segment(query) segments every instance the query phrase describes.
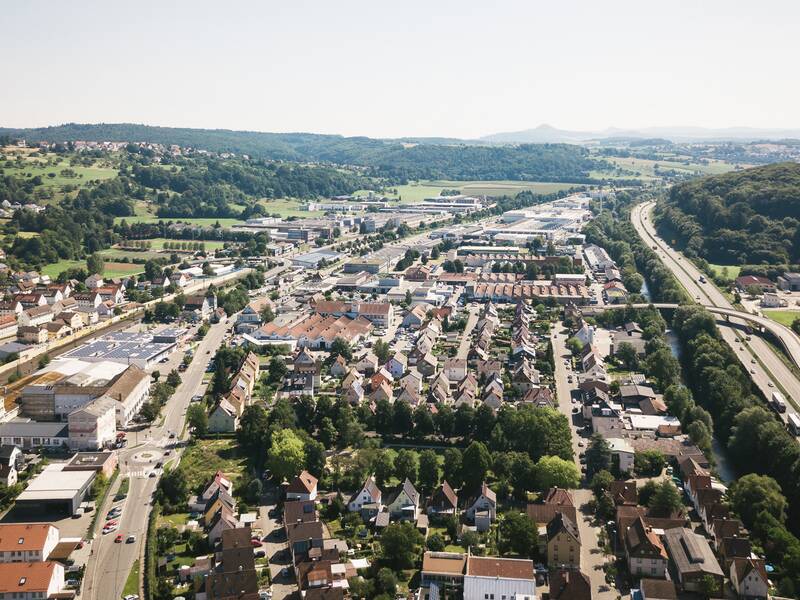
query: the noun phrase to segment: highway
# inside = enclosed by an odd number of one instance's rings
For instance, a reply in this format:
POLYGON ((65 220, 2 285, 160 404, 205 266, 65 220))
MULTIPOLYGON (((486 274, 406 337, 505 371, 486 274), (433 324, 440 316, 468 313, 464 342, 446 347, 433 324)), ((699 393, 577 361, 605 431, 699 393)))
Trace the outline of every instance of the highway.
MULTIPOLYGON (((652 211, 655 201, 636 205, 632 211, 631 218, 636 231, 647 244, 655 249, 658 256, 692 297, 711 312, 725 316, 718 323, 722 337, 727 342, 764 395, 769 398, 772 392, 778 390, 786 392, 789 402, 795 404, 800 401, 800 381, 769 344, 757 335, 747 336, 740 329, 744 327, 746 321, 768 330, 779 339, 796 365, 800 365, 800 339, 788 328, 766 318, 736 310, 712 282, 701 283, 700 278, 703 274, 688 260, 659 237, 652 222, 652 211)), ((790 405, 781 417, 785 421, 794 410, 790 405)))

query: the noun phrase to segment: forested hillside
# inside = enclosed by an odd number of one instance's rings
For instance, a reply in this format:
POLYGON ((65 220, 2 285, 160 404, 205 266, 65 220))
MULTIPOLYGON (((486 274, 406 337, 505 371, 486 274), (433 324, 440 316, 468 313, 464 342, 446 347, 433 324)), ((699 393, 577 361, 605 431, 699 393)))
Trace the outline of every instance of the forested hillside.
POLYGON ((0 129, 0 133, 35 141, 68 142, 73 140, 150 142, 168 145, 173 144, 216 152, 231 152, 271 160, 286 160, 302 162, 318 162, 366 167, 369 175, 390 178, 397 184, 414 179, 498 180, 532 180, 558 182, 592 183, 590 171, 610 166, 603 161, 592 159, 585 148, 564 144, 527 144, 516 146, 483 146, 471 144, 412 144, 389 140, 303 133, 274 133, 157 127, 129 124, 68 125, 34 129, 0 129))
POLYGON ((699 256, 713 263, 730 264, 783 264, 800 260, 800 163, 778 163, 732 173, 704 178, 673 186, 666 202, 659 207, 658 224, 667 239, 674 240, 690 257, 699 256))

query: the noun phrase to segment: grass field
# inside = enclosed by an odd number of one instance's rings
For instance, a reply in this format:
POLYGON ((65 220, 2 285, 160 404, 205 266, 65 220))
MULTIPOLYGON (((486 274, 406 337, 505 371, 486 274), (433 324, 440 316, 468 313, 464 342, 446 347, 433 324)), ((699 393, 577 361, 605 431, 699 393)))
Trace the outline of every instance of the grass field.
MULTIPOLYGON (((523 181, 463 181, 441 180, 428 181, 426 180, 398 186, 384 192, 388 198, 399 198, 401 204, 421 202, 424 198, 438 196, 443 189, 459 189, 463 194, 472 195, 499 196, 513 196, 523 191, 531 191, 544 194, 568 189, 578 184, 573 184, 523 181)), ((355 195, 369 195, 369 190, 358 190, 355 195)))
MULTIPOLYGON (((129 263, 123 263, 106 261, 103 275, 110 278, 121 277, 140 273, 144 271, 144 265, 129 263)), ((87 263, 83 260, 63 260, 45 266, 41 269, 42 275, 47 275, 54 279, 63 271, 72 268, 85 268, 87 263)))
POLYGON ((114 178, 118 173, 117 169, 97 166, 90 167, 70 166, 66 160, 55 166, 38 166, 35 159, 29 159, 19 163, 14 162, 10 163, 5 162, 1 167, 6 175, 26 178, 40 176, 42 180, 42 186, 60 187, 66 185, 73 185, 80 186, 90 181, 114 178), (76 176, 65 176, 60 173, 66 169, 71 169, 76 176))
POLYGON ((741 270, 741 267, 737 265, 723 265, 709 264, 709 266, 712 270, 717 276, 723 276, 723 269, 727 269, 727 277, 730 279, 735 279, 738 277, 741 270))
POLYGON ((23 239, 26 239, 36 237, 40 235, 38 232, 20 231, 17 234, 17 236, 23 239))
POLYGON ((204 226, 212 226, 217 222, 223 227, 229 227, 238 224, 242 224, 241 220, 229 218, 183 218, 179 219, 175 218, 161 218, 153 216, 149 216, 135 215, 137 216, 119 217, 115 217, 115 225, 125 220, 128 224, 137 223, 157 223, 160 221, 168 222, 169 221, 179 221, 204 226))
POLYGON ((323 216, 325 211, 309 211, 302 208, 305 203, 299 200, 288 198, 283 199, 263 199, 258 202, 265 207, 267 211, 271 214, 275 213, 284 218, 292 216, 302 218, 307 218, 323 216))
MULTIPOLYGON (((734 170, 734 165, 720 161, 710 161, 709 164, 687 163, 676 158, 661 160, 654 160, 628 157, 624 158, 608 157, 607 160, 619 168, 638 173, 644 178, 653 178, 658 176, 655 168, 657 164, 660 170, 675 170, 679 172, 690 174, 720 174, 734 170)), ((597 176, 602 176, 600 171, 597 176)))
MULTIPOLYGON (((186 241, 187 242, 202 242, 207 250, 215 250, 223 248, 224 242, 220 241, 200 240, 175 240, 163 238, 152 238, 154 239, 145 240, 151 243, 151 250, 163 250, 165 241, 170 243, 186 241)), ((124 251, 124 249, 120 249, 120 251, 124 251)))
POLYGON ((138 595, 139 589, 139 559, 136 559, 133 564, 131 570, 128 575, 125 585, 122 592, 122 597, 125 597, 129 595, 138 595))
POLYGON ((130 260, 137 259, 148 259, 157 258, 163 255, 153 251, 137 251, 113 248, 102 250, 99 253, 107 260, 111 261, 126 258, 130 260))
POLYGON ((194 489, 209 480, 217 470, 222 471, 235 483, 244 471, 246 459, 238 455, 236 439, 212 439, 210 440, 198 440, 187 448, 180 463, 186 473, 189 489, 194 489))
POLYGON ((800 317, 800 311, 792 310, 762 310, 763 314, 769 318, 777 322, 786 326, 791 326, 794 320, 800 317))

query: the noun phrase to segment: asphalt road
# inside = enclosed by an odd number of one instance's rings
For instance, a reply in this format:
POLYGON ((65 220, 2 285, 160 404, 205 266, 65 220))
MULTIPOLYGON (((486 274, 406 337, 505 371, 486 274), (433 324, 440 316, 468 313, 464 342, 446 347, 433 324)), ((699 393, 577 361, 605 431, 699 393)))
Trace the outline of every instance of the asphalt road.
MULTIPOLYGON (((800 381, 768 343, 756 335, 752 335, 750 340, 745 340, 746 333, 742 330, 746 322, 741 319, 731 318, 728 323, 723 319, 718 320, 719 329, 723 338, 733 350, 755 383, 768 399, 773 391, 784 390, 795 403, 800 402, 800 381)), ((702 274, 691 262, 673 249, 658 236, 652 223, 652 209, 655 203, 644 203, 634 207, 631 216, 635 228, 644 241, 650 246, 656 246, 657 254, 691 296, 701 305, 737 311, 712 282, 701 283, 700 278, 702 274)), ((765 319, 763 325, 783 334, 789 349, 793 348, 794 342, 779 329, 788 329, 765 319)), ((784 422, 793 409, 788 407, 787 412, 781 415, 784 422)), ((797 340, 797 356, 800 357, 800 340, 797 340)))
MULTIPOLYGON (((601 529, 593 524, 594 516, 586 506, 593 498, 593 493, 585 487, 573 491, 573 497, 577 511, 578 528, 581 540, 581 570, 590 578, 592 595, 595 600, 612 600, 618 597, 617 590, 606 583, 603 565, 614 557, 604 556, 597 537, 601 529)), ((571 438, 575 462, 580 470, 579 454, 584 451, 585 439, 578 434, 578 428, 583 425, 581 416, 572 413, 573 408, 581 405, 572 403, 572 391, 577 389, 577 377, 574 377, 572 385, 568 381, 568 376, 575 373, 563 362, 572 355, 566 348, 567 334, 559 333, 562 327, 558 322, 551 333, 555 366, 554 378, 559 411, 566 416, 570 424, 571 438)))
MULTIPOLYGON (((161 471, 154 468, 156 463, 165 460, 180 460, 181 438, 186 411, 193 396, 199 392, 206 366, 222 343, 232 323, 227 320, 211 327, 204 339, 199 343, 193 361, 182 375, 182 382, 163 409, 164 420, 137 434, 138 444, 134 442, 119 452, 120 477, 130 477, 130 487, 119 523, 119 530, 107 535, 100 533, 104 519, 99 520, 92 555, 88 563, 83 588, 84 597, 88 600, 115 600, 120 598, 128 575, 136 559, 140 557, 145 539, 152 494, 156 487, 161 471), (114 538, 120 533, 125 538, 132 533, 136 535, 136 543, 115 543, 114 538), (170 432, 175 432, 176 439, 169 439, 170 432), (163 455, 168 449, 172 452, 168 458, 163 455), (156 477, 149 476, 155 470, 156 477)), ((97 508, 104 516, 112 504, 108 501, 106 506, 97 508)), ((176 353, 182 358, 180 350, 176 353)))

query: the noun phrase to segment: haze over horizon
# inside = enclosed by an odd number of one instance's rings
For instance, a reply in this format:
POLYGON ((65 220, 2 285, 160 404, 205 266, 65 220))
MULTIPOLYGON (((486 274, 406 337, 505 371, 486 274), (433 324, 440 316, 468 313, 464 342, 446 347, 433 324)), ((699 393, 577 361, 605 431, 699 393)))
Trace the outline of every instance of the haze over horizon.
POLYGON ((794 100, 800 95, 800 80, 790 76, 797 50, 792 26, 800 20, 800 6, 784 1, 767 2, 758 14, 745 2, 672 3, 668 12, 626 0, 612 6, 576 0, 553 6, 511 0, 495 6, 446 0, 432 5, 416 0, 392 8, 354 0, 333 5, 302 0, 288 5, 239 1, 222 6, 207 1, 158 3, 151 0, 130 5, 107 4, 96 0, 80 0, 67 4, 24 2, 7 15, 0 51, 14 58, 3 65, 9 92, 0 99, 0 127, 37 127, 71 122, 142 123, 152 125, 282 132, 296 131, 377 137, 433 136, 471 138, 534 128, 543 123, 571 131, 634 130, 661 127, 800 129, 794 100))

